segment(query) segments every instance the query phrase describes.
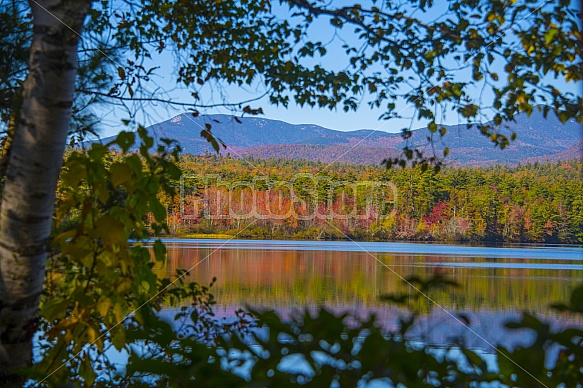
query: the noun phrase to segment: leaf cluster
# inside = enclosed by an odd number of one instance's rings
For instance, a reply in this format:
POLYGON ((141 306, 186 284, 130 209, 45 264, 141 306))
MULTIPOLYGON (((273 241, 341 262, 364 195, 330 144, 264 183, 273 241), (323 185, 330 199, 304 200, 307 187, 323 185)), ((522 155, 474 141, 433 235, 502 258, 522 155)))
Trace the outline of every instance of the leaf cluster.
POLYGON ((127 352, 132 340, 128 335, 128 328, 147 326, 151 316, 167 304, 186 303, 206 314, 214 302, 208 287, 184 283, 184 273, 179 273, 173 278, 158 277, 154 268, 164 264, 167 250, 159 239, 153 240, 151 248, 140 242, 167 229, 166 210, 158 198, 159 192, 175 195, 175 182, 180 176, 180 170, 175 163, 179 150, 170 140, 158 148, 156 154, 149 153, 154 143, 143 128, 138 128, 137 133, 123 132, 108 145, 94 144, 87 150, 74 150, 68 154, 63 167, 56 206, 51 255, 45 277, 45 285, 40 314, 39 362, 35 366, 34 376, 53 384, 66 381, 89 386, 98 381, 117 381, 120 377, 116 366, 109 359, 108 352, 127 352), (139 139, 138 152, 128 152, 136 140, 136 134, 139 139), (119 147, 122 152, 110 152, 109 146, 119 147))
MULTIPOLYGON (((403 100, 414 112, 412 119, 427 122, 429 131, 427 142, 433 144, 446 134, 445 128, 439 128, 439 122, 451 110, 470 127, 474 124, 481 133, 503 150, 513 139, 503 135, 495 128, 506 121, 512 121, 519 112, 530 114, 537 104, 544 104, 545 117, 551 110, 564 122, 572 118, 583 121, 581 95, 563 91, 557 81, 568 84, 579 81, 582 73, 580 15, 574 2, 562 0, 541 4, 535 1, 494 1, 482 2, 458 0, 445 3, 421 0, 406 3, 383 1, 367 5, 357 3, 340 5, 320 1, 286 0, 290 7, 310 25, 316 24, 318 18, 328 21, 338 34, 357 35, 358 39, 347 40, 343 46, 348 62, 346 77, 352 81, 352 90, 357 95, 369 98, 369 106, 385 110, 381 117, 387 120, 401 116, 403 100)), ((386 166, 403 165, 410 161, 425 167, 437 166, 448 153, 447 147, 442 155, 435 151, 422 153, 418 144, 408 144, 400 156, 386 161, 386 166)), ((410 128, 403 128, 403 138, 410 138, 410 128)))

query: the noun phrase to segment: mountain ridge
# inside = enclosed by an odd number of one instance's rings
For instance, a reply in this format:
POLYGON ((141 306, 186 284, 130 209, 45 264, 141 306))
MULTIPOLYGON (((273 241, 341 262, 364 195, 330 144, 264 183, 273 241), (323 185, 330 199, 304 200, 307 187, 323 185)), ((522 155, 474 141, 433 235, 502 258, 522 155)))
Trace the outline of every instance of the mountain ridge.
MULTIPOLYGON (((178 140, 185 153, 200 154, 214 151, 209 143, 199 135, 206 125, 210 123, 212 133, 229 146, 220 152, 235 157, 283 158, 317 160, 330 163, 336 161, 344 163, 369 164, 379 164, 383 159, 396 156, 405 143, 400 134, 368 129, 360 129, 353 131, 339 131, 312 124, 290 124, 282 121, 256 117, 235 118, 227 115, 208 115, 194 117, 190 114, 184 113, 146 128, 155 139, 168 138, 178 140)), ((573 121, 562 124, 552 113, 546 118, 537 110, 530 116, 523 114, 517 116, 516 121, 503 124, 496 130, 509 137, 514 131, 518 138, 503 150, 495 149, 493 143, 474 128, 469 128, 465 125, 444 125, 448 135, 433 144, 439 155, 447 145, 451 152, 445 162, 455 165, 484 166, 500 163, 512 165, 527 161, 557 160, 562 157, 577 155, 577 149, 581 149, 581 125, 573 121)), ((425 127, 412 131, 411 144, 428 149, 426 138, 431 134, 425 127)), ((101 140, 109 141, 114 137, 101 140)))

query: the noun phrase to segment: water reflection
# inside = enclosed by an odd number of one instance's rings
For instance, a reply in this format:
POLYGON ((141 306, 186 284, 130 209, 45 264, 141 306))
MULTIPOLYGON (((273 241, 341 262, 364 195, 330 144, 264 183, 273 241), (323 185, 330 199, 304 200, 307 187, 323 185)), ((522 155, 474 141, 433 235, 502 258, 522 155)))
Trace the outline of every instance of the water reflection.
MULTIPOLYGON (((520 311, 524 310, 546 316, 556 327, 575 323, 569 317, 552 312, 547 306, 551 303, 567 299, 572 289, 583 279, 583 248, 558 247, 498 248, 396 243, 307 242, 287 241, 253 241, 167 240, 168 261, 165 267, 158 270, 171 274, 177 269, 191 269, 191 279, 204 284, 217 276, 217 281, 211 291, 219 302, 218 313, 228 314, 236 307, 248 305, 276 310, 289 315, 294 308, 326 306, 337 311, 350 311, 363 317, 375 312, 388 330, 394 327, 401 312, 379 301, 379 295, 398 292, 416 292, 403 284, 402 278, 413 274, 425 278, 437 273, 459 284, 459 288, 442 291, 431 295, 438 307, 422 316, 419 326, 413 334, 430 343, 445 343, 452 337, 462 337, 469 346, 488 348, 487 342, 494 344, 510 339, 501 329, 503 321, 518 317, 520 311), (473 333, 455 321, 459 313, 469 320, 473 333)), ((513 342, 522 343, 529 340, 528 334, 519 332, 512 335, 513 342)))
MULTIPOLYGON (((464 254, 464 247, 452 246, 460 255, 435 255, 412 253, 365 252, 353 250, 355 245, 349 242, 333 242, 334 250, 320 242, 290 242, 236 241, 236 247, 226 246, 221 241, 195 240, 191 242, 168 240, 168 262, 164 271, 171 273, 180 268, 192 268, 191 279, 208 284, 215 275, 218 280, 213 291, 218 300, 224 305, 239 305, 250 304, 268 307, 289 307, 311 305, 325 305, 334 307, 379 306, 378 295, 405 290, 401 278, 413 274, 423 277, 438 273, 459 283, 460 288, 439 294, 437 301, 445 307, 470 309, 489 308, 504 310, 526 309, 530 311, 545 312, 549 303, 566 299, 583 274, 583 249, 571 249, 565 254, 565 248, 527 250, 548 252, 545 258, 530 258, 519 248, 513 248, 513 258, 492 258, 487 251, 495 248, 481 248, 487 253, 482 257, 467 258, 464 254), (281 249, 293 244, 301 244, 301 249, 281 249)), ((419 245, 398 243, 401 252, 407 244, 413 252, 419 245)), ((375 243, 386 250, 388 244, 375 243)), ((479 248, 468 247, 473 253, 479 248)))

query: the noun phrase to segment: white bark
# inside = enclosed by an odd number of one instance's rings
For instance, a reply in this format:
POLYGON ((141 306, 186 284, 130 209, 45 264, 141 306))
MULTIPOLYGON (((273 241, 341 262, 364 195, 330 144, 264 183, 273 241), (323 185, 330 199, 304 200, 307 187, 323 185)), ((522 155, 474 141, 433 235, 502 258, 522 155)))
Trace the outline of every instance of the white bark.
POLYGON ((0 209, 0 386, 15 386, 22 385, 23 380, 14 373, 13 369, 30 366, 32 358, 32 337, 35 331, 37 310, 42 289, 56 188, 69 128, 76 73, 77 49, 80 31, 90 6, 91 0, 39 0, 30 2, 34 20, 34 33, 29 62, 29 74, 23 86, 23 101, 10 154, 0 209))

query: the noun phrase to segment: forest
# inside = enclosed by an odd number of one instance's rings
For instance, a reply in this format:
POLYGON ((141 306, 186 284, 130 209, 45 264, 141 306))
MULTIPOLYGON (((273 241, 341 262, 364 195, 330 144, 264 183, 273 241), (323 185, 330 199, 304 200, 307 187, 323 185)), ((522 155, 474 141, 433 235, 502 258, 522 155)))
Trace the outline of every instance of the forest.
POLYGON ((519 243, 555 243, 570 244, 583 242, 583 185, 581 181, 582 163, 580 159, 551 163, 531 163, 512 167, 499 165, 483 168, 447 167, 438 172, 419 168, 391 169, 370 165, 327 164, 303 160, 236 158, 209 155, 202 156, 183 155, 179 163, 183 173, 180 184, 180 195, 173 197, 162 195, 160 201, 167 209, 169 230, 172 235, 182 236, 223 234, 245 238, 339 239, 480 242, 519 243))

